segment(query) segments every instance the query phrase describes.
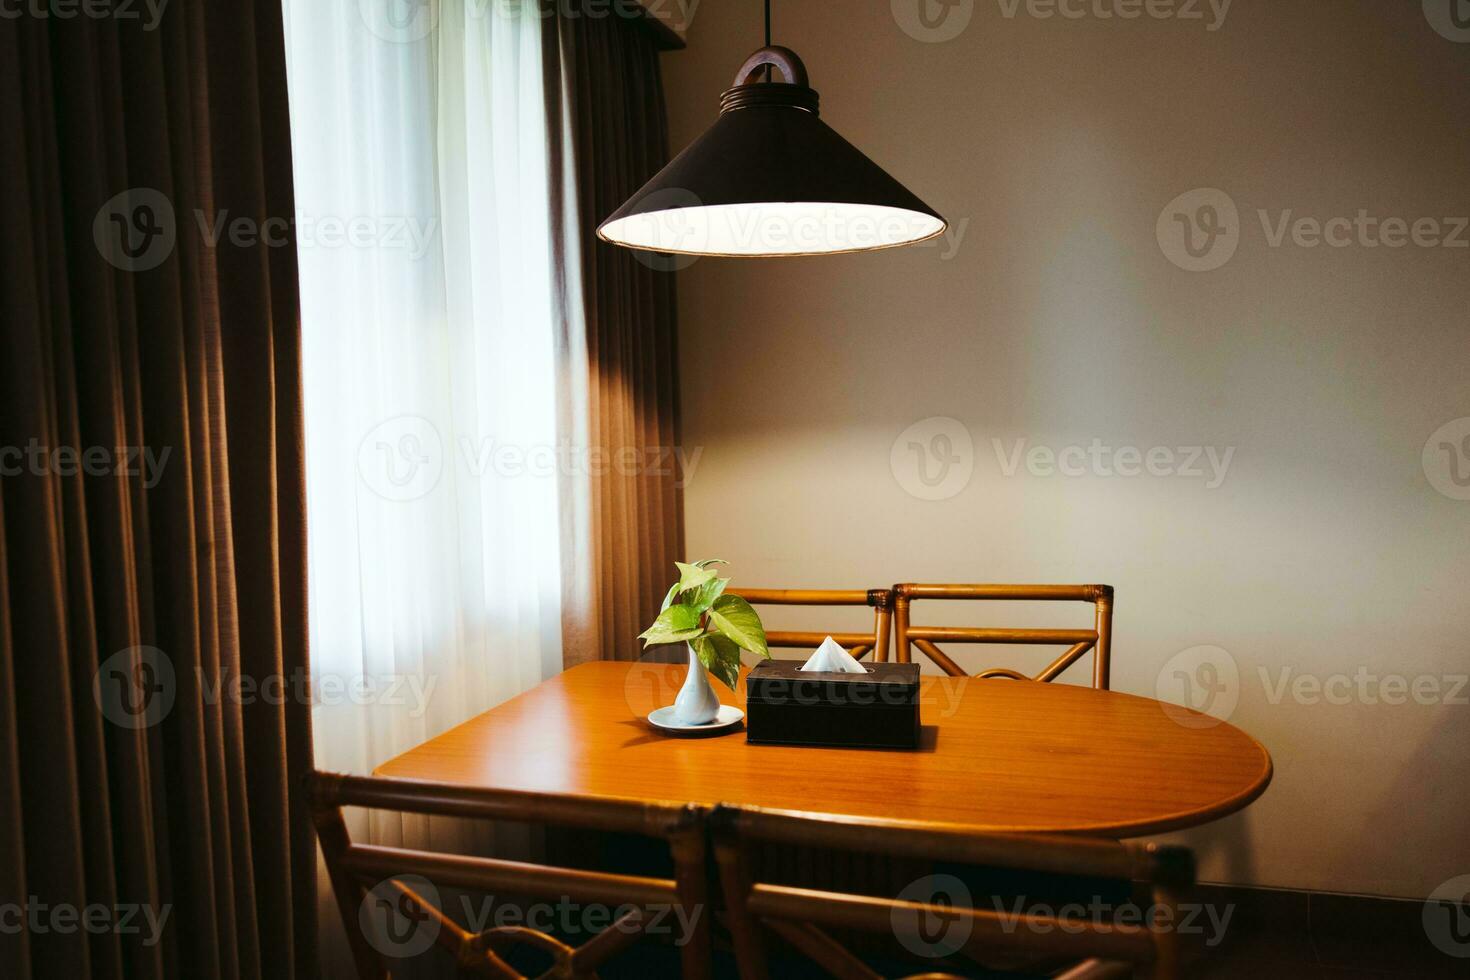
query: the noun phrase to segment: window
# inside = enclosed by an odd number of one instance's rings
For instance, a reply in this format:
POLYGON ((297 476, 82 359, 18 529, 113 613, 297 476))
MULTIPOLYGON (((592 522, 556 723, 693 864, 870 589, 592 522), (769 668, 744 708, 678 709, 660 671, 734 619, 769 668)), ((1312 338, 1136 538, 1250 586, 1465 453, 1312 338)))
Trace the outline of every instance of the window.
POLYGON ((395 0, 290 0, 286 7, 303 327, 312 651, 318 767, 360 771, 540 681, 561 666, 556 445, 556 372, 547 122, 536 5, 485 3, 404 4, 395 0))

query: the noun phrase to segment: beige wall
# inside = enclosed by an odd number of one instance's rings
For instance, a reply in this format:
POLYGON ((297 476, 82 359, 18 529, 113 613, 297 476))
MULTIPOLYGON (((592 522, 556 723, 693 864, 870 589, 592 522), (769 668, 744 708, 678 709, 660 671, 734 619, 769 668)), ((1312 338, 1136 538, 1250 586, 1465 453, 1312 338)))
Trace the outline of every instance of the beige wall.
MULTIPOLYGON (((1202 851, 1204 879, 1415 897, 1470 869, 1470 690, 1455 688, 1470 668, 1470 502, 1437 491, 1429 476, 1458 493, 1431 433, 1470 414, 1470 232, 1441 221, 1449 247, 1271 244, 1257 211, 1303 217, 1449 218, 1470 215, 1470 47, 1434 32, 1416 0, 1236 0, 1223 19, 1202 1, 1203 20, 1097 18, 1040 18, 1000 0, 956 4, 969 25, 947 42, 918 41, 898 25, 907 0, 829 3, 777 0, 776 38, 805 57, 827 121, 951 219, 952 239, 938 245, 865 255, 783 260, 700 260, 679 275, 685 444, 700 455, 686 494, 690 553, 726 557, 746 585, 881 585, 900 580, 1110 582, 1118 588, 1116 689, 1183 696, 1176 672, 1210 661, 1239 680, 1212 705, 1268 746, 1278 766, 1274 786, 1245 813, 1183 837, 1202 851), (1186 272, 1167 258, 1155 226, 1170 199, 1196 188, 1222 189, 1240 210, 1238 251, 1214 271, 1186 272), (1078 477, 1010 463, 1015 448, 1090 446, 1214 448, 1225 475, 1109 476, 1089 460, 1078 477), (927 490, 908 442, 937 449, 934 416, 955 419, 951 483, 927 490), (1392 674, 1414 682, 1432 704, 1400 703, 1392 674), (1328 682, 1333 704, 1291 684, 1328 682)), ((688 50, 664 56, 674 144, 682 147, 715 117, 717 95, 760 39, 759 5, 749 0, 704 0, 691 25, 688 50)), ((1166 215, 1164 243, 1177 253, 1177 228, 1166 215)))

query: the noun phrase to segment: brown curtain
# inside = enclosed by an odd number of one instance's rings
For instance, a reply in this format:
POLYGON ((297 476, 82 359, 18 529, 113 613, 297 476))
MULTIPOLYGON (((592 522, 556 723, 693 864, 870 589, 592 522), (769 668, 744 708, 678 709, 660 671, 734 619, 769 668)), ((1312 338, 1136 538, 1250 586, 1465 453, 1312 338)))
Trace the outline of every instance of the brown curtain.
POLYGON ((570 157, 553 152, 566 193, 561 266, 568 301, 563 424, 576 444, 589 448, 588 466, 577 468, 562 490, 572 506, 564 509, 564 660, 568 666, 592 659, 637 659, 642 651, 636 635, 648 626, 676 572, 672 562, 684 559, 683 471, 677 454, 680 421, 673 263, 600 242, 594 228, 668 161, 667 120, 655 35, 647 23, 622 17, 559 17, 549 37, 553 127, 569 136, 570 157))
POLYGON ((33 927, 0 933, 0 974, 8 977, 287 977, 315 972, 315 842, 293 790, 310 763, 310 715, 299 685, 306 663, 304 503, 295 248, 266 217, 293 215, 281 9, 277 0, 166 4, 156 25, 148 5, 81 6, 62 19, 43 3, 0 21, 0 320, 4 349, 0 362, 0 857, 0 901, 27 909, 33 927), (220 217, 268 231, 277 246, 207 238, 220 217), (105 929, 59 928, 50 910, 68 908, 106 921, 105 929), (164 923, 157 942, 149 918, 164 923))

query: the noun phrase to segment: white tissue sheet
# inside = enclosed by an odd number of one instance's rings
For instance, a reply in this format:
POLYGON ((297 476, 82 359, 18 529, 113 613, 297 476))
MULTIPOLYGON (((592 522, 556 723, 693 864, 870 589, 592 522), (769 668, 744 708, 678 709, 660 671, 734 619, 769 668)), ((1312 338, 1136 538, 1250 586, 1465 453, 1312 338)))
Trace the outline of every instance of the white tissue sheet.
POLYGON ((865 673, 865 668, 829 635, 799 670, 804 671, 835 672, 852 672, 865 673))

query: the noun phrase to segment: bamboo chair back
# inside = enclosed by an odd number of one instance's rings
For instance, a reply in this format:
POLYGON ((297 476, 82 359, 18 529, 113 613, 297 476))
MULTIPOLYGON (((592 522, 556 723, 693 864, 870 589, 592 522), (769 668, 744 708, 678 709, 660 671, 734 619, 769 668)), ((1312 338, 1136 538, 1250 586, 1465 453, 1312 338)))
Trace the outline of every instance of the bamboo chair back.
POLYGON ((504 959, 516 946, 532 946, 550 957, 554 965, 547 975, 566 978, 594 977, 598 967, 640 940, 655 920, 691 923, 680 949, 683 977, 708 980, 711 955, 707 893, 705 812, 695 807, 581 799, 539 793, 479 789, 438 783, 313 772, 309 778, 310 806, 359 977, 386 980, 394 957, 379 954, 362 923, 365 901, 389 901, 393 913, 433 929, 433 941, 453 955, 460 975, 515 980, 525 978, 504 959), (354 843, 350 840, 341 809, 346 805, 400 812, 522 822, 583 830, 634 834, 668 841, 676 870, 673 879, 614 874, 514 861, 354 843), (472 934, 398 877, 418 875, 434 884, 528 898, 605 904, 620 913, 609 926, 576 948, 545 932, 524 926, 500 926, 472 934))
POLYGON ((728 591, 745 599, 753 605, 868 606, 874 608, 874 627, 872 633, 774 630, 766 633, 768 647, 782 649, 814 649, 829 635, 855 658, 860 659, 872 651, 875 661, 886 662, 888 658, 890 632, 893 613, 893 593, 887 589, 855 590, 804 590, 733 588, 728 591))
POLYGON ((938 647, 938 643, 1067 645, 1068 649, 1033 678, 1011 668, 991 668, 977 673, 975 677, 1051 681, 1089 651, 1094 651, 1092 687, 1105 690, 1109 688, 1114 589, 1108 585, 982 585, 905 583, 893 586, 897 660, 909 663, 915 647, 951 676, 966 676, 966 672, 938 647), (1095 607, 1093 629, 980 628, 919 626, 912 622, 912 604, 921 600, 1024 600, 1089 602, 1095 607))
POLYGON ((1184 848, 1087 838, 1035 835, 983 835, 919 824, 897 831, 856 819, 818 818, 721 805, 710 816, 711 835, 741 980, 768 980, 770 967, 768 941, 773 933, 833 976, 855 980, 882 980, 881 974, 832 935, 833 930, 894 937, 901 922, 914 922, 916 938, 932 942, 935 923, 945 923, 945 958, 936 964, 932 948, 910 951, 927 967, 913 979, 958 978, 957 974, 927 968, 955 965, 951 960, 1058 959, 1071 965, 1052 975, 1073 980, 1147 976, 1154 980, 1175 980, 1180 974, 1176 924, 1180 897, 1194 882, 1194 855, 1184 848), (1155 915, 1117 920, 1063 918, 1065 910, 1036 905, 1035 910, 985 909, 775 884, 762 879, 755 851, 771 844, 845 849, 901 860, 939 861, 1032 874, 1081 875, 1146 888, 1155 915))

